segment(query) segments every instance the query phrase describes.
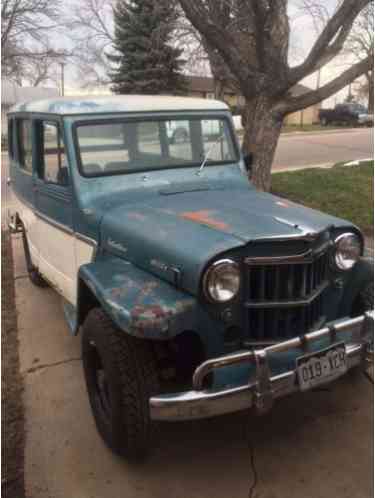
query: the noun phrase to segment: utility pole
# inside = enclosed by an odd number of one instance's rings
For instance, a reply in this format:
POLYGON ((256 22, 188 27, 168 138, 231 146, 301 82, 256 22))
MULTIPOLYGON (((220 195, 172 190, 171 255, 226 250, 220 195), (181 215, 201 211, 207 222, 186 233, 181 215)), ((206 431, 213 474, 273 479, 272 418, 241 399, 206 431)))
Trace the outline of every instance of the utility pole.
POLYGON ((61 96, 64 96, 65 90, 65 86, 64 75, 65 67, 66 63, 64 62, 60 62, 61 72, 61 96))

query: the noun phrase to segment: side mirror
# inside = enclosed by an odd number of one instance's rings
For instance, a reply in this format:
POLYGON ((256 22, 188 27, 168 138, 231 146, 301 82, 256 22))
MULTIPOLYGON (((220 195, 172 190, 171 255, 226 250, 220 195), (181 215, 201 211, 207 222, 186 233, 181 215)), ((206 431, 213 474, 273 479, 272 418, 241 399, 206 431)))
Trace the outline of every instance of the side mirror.
POLYGON ((244 155, 243 159, 244 161, 245 167, 249 175, 251 175, 253 162, 253 154, 251 153, 247 153, 249 154, 244 155))

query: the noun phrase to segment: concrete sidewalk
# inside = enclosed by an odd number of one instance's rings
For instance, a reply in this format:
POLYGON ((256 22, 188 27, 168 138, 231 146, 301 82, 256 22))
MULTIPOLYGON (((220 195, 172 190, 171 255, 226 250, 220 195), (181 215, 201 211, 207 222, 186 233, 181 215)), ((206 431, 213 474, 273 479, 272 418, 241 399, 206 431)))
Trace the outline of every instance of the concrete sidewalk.
POLYGON ((161 425, 159 446, 149 460, 141 466, 133 466, 111 454, 104 445, 96 431, 86 395, 80 358, 80 337, 72 339, 65 324, 59 297, 52 290, 33 288, 27 277, 19 236, 13 236, 21 368, 25 378, 26 432, 26 491, 28 498, 230 498, 249 497, 256 498, 368 498, 373 495, 373 387, 365 377, 348 377, 328 388, 285 399, 277 404, 271 414, 257 419, 247 413, 193 423, 161 425))

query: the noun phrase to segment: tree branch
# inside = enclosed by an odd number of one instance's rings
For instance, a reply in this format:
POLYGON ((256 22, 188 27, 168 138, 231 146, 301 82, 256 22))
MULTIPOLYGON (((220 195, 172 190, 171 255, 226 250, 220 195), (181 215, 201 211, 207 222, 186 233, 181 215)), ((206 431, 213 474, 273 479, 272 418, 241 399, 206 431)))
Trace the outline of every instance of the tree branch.
POLYGON ((330 82, 316 90, 308 92, 300 96, 289 98, 276 106, 274 110, 284 115, 286 115, 311 106, 316 104, 330 97, 351 83, 360 76, 368 72, 372 63, 371 58, 368 58, 354 65, 330 82))
POLYGON ((231 72, 238 80, 242 88, 246 89, 248 94, 253 94, 255 90, 255 85, 257 72, 257 68, 251 67, 247 61, 243 59, 240 48, 231 33, 222 25, 212 21, 212 16, 210 16, 202 1, 203 0, 180 0, 180 3, 187 17, 193 26, 201 33, 203 33, 209 44, 213 47, 215 47, 226 62, 231 72))
POLYGON ((316 41, 309 54, 303 63, 291 69, 289 75, 289 85, 293 86, 305 77, 311 74, 337 56, 342 49, 356 18, 363 8, 367 6, 371 0, 344 0, 336 12, 329 21, 316 41))

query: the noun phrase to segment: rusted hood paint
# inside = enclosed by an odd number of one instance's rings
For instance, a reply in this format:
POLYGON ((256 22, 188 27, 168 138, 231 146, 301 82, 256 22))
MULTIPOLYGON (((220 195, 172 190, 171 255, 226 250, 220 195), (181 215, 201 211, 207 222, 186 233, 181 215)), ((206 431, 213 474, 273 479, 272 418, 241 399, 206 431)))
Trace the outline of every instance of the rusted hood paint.
MULTIPOLYGON (((253 189, 190 191, 172 195, 160 195, 146 199, 141 203, 128 203, 117 206, 105 214, 101 224, 103 248, 130 261, 139 267, 172 283, 179 283, 181 287, 194 295, 198 293, 201 273, 209 261, 220 254, 258 240, 291 237, 317 233, 331 226, 344 226, 349 224, 344 221, 253 189)), ((246 250, 251 251, 251 244, 246 250)))

